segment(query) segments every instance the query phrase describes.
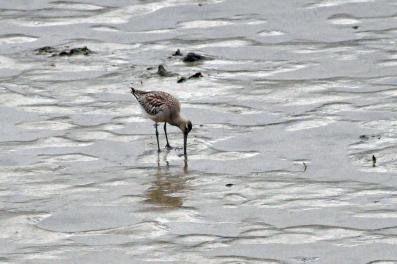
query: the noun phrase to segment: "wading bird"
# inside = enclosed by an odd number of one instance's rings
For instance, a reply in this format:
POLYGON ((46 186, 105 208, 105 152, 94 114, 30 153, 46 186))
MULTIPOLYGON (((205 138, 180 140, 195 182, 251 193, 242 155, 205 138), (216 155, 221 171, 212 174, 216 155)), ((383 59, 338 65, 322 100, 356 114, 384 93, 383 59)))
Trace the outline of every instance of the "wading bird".
POLYGON ((158 151, 160 152, 159 136, 158 129, 158 123, 164 122, 164 130, 167 144, 165 145, 168 149, 172 148, 169 143, 167 134, 167 130, 166 126, 168 122, 171 125, 176 126, 183 132, 184 138, 184 155, 186 156, 187 137, 189 133, 192 129, 192 125, 191 121, 180 116, 180 102, 174 97, 170 94, 162 91, 143 91, 135 89, 130 86, 132 95, 136 98, 142 108, 144 112, 149 118, 155 122, 155 128, 157 141, 158 151))

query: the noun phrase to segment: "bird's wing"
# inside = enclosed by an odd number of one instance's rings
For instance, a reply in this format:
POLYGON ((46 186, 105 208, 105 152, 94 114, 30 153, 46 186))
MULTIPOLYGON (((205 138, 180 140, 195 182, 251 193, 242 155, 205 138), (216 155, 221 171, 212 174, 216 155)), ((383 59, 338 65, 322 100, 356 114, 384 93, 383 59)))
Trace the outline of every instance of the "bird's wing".
POLYGON ((148 114, 152 115, 156 115, 167 107, 167 98, 158 93, 146 93, 145 95, 138 99, 141 105, 148 114))

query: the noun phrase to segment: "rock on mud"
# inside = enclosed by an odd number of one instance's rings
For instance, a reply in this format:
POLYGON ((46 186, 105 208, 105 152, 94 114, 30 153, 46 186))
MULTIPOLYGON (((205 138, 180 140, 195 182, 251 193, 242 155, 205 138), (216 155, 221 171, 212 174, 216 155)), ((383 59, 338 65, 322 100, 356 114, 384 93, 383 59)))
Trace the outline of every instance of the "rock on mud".
POLYGON ((198 72, 194 74, 189 77, 188 79, 200 78, 203 77, 202 73, 200 72, 198 72))
POLYGON ((169 77, 176 76, 176 74, 169 71, 165 69, 164 64, 163 66, 162 64, 158 66, 158 72, 157 70, 158 75, 162 76, 163 77, 169 77))
POLYGON ((182 77, 178 79, 177 83, 181 83, 186 81, 190 79, 195 79, 199 78, 204 77, 201 72, 198 72, 192 75, 187 78, 186 77, 182 77))
POLYGON ((183 59, 184 62, 197 62, 202 61, 208 59, 208 58, 202 55, 195 53, 191 52, 187 54, 183 59))
POLYGON ((45 46, 37 49, 35 49, 36 54, 39 55, 52 54, 58 51, 54 48, 49 46, 45 46))
POLYGON ((86 47, 77 48, 73 48, 69 50, 64 50, 59 53, 58 56, 69 56, 80 55, 84 55, 86 56, 92 54, 93 52, 85 46, 86 47))
POLYGON ((183 56, 183 55, 180 50, 181 49, 177 49, 172 55, 173 56, 183 56))
POLYGON ((186 77, 182 77, 178 79, 177 82, 177 83, 181 83, 186 81, 188 79, 186 77))

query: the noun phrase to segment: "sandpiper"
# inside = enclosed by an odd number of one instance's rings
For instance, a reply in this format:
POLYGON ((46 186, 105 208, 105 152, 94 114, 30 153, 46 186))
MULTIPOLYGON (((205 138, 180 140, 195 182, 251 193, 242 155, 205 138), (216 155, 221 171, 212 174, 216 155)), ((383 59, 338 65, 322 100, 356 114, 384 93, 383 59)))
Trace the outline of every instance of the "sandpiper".
POLYGON ((191 121, 180 116, 180 102, 175 97, 168 93, 161 91, 142 91, 131 87, 131 92, 135 97, 144 111, 144 112, 149 118, 155 122, 155 128, 157 141, 158 151, 160 152, 159 136, 158 129, 158 123, 164 122, 164 130, 167 144, 165 145, 169 150, 171 147, 168 140, 167 131, 166 126, 168 122, 171 125, 176 126, 183 132, 184 138, 184 154, 186 157, 186 152, 187 138, 188 134, 192 129, 192 125, 191 121))

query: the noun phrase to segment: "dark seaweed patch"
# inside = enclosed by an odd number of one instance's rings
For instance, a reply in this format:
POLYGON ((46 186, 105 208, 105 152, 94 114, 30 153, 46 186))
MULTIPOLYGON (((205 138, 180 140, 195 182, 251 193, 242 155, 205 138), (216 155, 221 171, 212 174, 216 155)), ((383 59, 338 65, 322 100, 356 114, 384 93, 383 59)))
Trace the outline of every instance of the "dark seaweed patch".
POLYGON ((61 56, 69 56, 82 55, 87 56, 93 53, 93 51, 89 49, 89 48, 85 46, 76 48, 59 50, 53 47, 48 46, 44 46, 35 50, 37 56, 38 55, 42 55, 61 56))

